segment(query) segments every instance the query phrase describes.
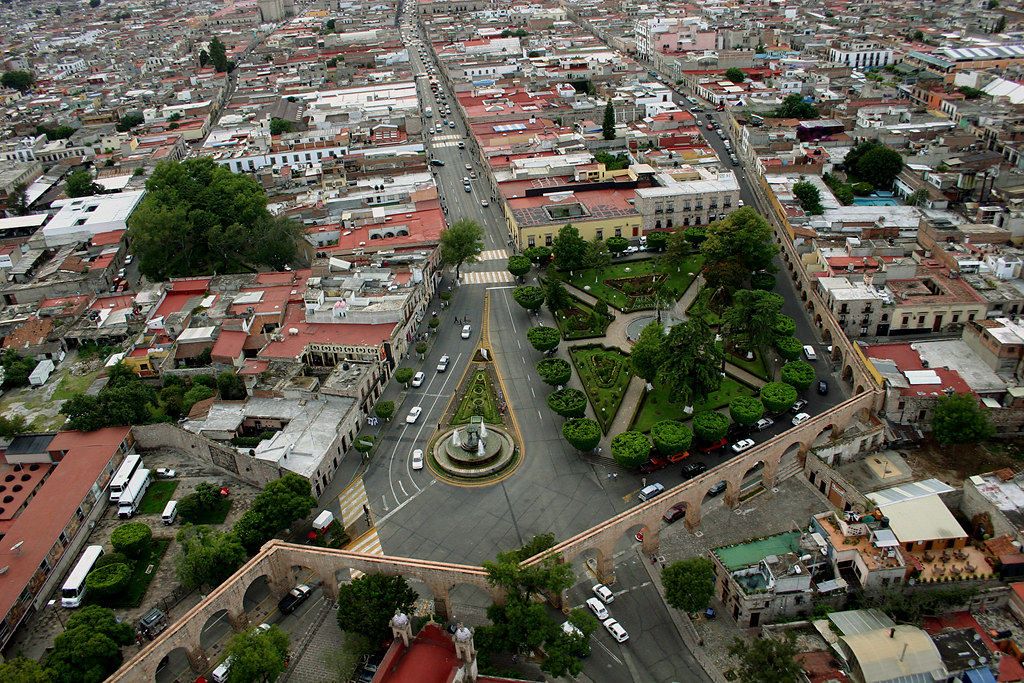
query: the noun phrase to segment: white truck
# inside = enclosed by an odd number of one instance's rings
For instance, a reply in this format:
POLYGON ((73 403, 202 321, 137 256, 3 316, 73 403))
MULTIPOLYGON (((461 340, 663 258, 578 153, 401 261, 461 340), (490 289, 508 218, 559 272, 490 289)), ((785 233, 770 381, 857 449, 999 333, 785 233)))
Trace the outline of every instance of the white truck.
POLYGON ((118 500, 118 517, 124 519, 130 518, 134 515, 146 492, 151 481, 150 470, 146 469, 139 469, 134 474, 128 484, 122 492, 118 500))

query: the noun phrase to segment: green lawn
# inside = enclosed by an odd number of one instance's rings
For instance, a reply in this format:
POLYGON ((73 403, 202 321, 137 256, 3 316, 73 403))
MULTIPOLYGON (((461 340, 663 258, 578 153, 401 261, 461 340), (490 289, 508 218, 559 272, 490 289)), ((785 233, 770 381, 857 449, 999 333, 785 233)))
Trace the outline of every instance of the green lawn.
POLYGON ((138 607, 142 602, 149 585, 155 576, 160 563, 171 541, 170 539, 154 538, 150 547, 149 553, 138 559, 134 564, 132 576, 120 605, 124 607, 138 607))
POLYGON ((232 506, 232 500, 229 498, 220 498, 217 506, 205 514, 200 516, 193 520, 186 520, 182 519, 181 521, 191 523, 198 525, 218 525, 223 524, 232 506))
POLYGON ((620 351, 601 348, 602 347, 578 347, 570 349, 570 355, 598 421, 606 433, 613 422, 632 376, 632 367, 628 356, 620 351))
MULTIPOLYGON (((656 384, 653 390, 646 395, 631 429, 648 432, 655 423, 663 420, 672 419, 686 421, 690 419, 683 411, 685 406, 671 401, 667 389, 656 384)), ((694 405, 694 414, 716 410, 725 406, 734 398, 742 395, 753 396, 757 393, 751 388, 729 377, 724 377, 720 389, 709 395, 707 399, 694 405)))
POLYGON ((74 376, 70 372, 66 373, 60 378, 59 383, 52 396, 53 400, 67 400, 78 394, 84 393, 99 375, 99 370, 79 376, 74 376))
POLYGON ((139 506, 138 514, 161 514, 167 502, 172 499, 174 492, 178 486, 178 482, 173 480, 158 480, 152 482, 139 506))
POLYGON ((695 254, 688 258, 679 269, 662 266, 660 258, 618 262, 601 269, 590 269, 574 272, 571 278, 567 272, 558 275, 579 289, 587 292, 611 306, 625 312, 654 309, 655 305, 653 299, 647 292, 653 277, 659 275, 667 279, 667 286, 673 290, 677 299, 683 295, 699 273, 703 263, 703 255, 695 254))
POLYGON ((473 416, 481 416, 487 423, 501 425, 503 421, 498 408, 497 398, 490 375, 484 370, 478 370, 470 377, 466 391, 459 403, 451 422, 455 424, 468 424, 473 416))
POLYGON ((701 304, 704 304, 707 312, 706 315, 707 324, 712 327, 718 327, 721 323, 721 319, 719 315, 706 305, 712 293, 707 289, 703 289, 694 299, 687 312, 689 315, 697 307, 701 304))
POLYGON ((727 362, 741 368, 766 381, 770 381, 768 370, 762 354, 755 352, 755 358, 750 361, 730 353, 725 354, 727 362))
POLYGON ((567 318, 565 309, 560 311, 556 317, 556 322, 564 340, 575 340, 602 337, 611 321, 607 318, 602 317, 600 322, 596 322, 593 308, 572 296, 572 304, 575 310, 571 311, 572 315, 567 318))

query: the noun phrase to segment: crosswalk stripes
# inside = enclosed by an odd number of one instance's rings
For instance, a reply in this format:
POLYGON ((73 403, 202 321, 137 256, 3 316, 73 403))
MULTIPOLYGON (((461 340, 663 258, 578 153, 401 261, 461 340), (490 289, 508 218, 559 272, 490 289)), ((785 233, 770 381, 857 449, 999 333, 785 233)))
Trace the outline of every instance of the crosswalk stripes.
MULTIPOLYGON (((368 531, 349 545, 346 549, 352 552, 356 552, 373 555, 383 556, 384 554, 375 526, 368 531)), ((357 570, 351 570, 351 576, 353 580, 365 575, 357 570)))
POLYGON ((498 249, 494 250, 485 250, 480 253, 478 257, 478 261, 499 260, 504 260, 508 258, 508 251, 505 249, 498 249))
POLYGON ((479 272, 464 272, 460 274, 460 284, 477 284, 500 283, 506 283, 513 282, 514 278, 508 271, 483 271, 479 272))
POLYGON ((339 506, 344 528, 349 526, 360 520, 364 514, 364 510, 363 506, 368 504, 368 498, 362 479, 358 478, 351 484, 343 490, 339 497, 339 506))

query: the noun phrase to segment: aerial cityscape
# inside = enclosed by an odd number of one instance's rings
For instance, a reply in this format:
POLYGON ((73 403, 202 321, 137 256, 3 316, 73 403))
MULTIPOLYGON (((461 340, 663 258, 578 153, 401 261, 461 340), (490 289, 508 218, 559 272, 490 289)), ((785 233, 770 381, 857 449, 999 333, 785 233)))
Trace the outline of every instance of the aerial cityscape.
POLYGON ((1018 0, 834 2, 364 0, 35 0, 2 3, 0 105, 0 683, 192 682, 443 683, 478 681, 825 683, 1024 682, 1024 8, 1018 0))

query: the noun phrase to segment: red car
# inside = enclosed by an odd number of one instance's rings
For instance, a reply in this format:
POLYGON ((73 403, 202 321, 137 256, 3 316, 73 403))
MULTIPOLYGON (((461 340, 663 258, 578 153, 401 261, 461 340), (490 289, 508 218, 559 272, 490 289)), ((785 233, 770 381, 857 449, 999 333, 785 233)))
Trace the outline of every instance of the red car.
POLYGON ((667 510, 663 516, 663 521, 670 524, 677 521, 685 516, 687 503, 678 503, 667 510))
POLYGON ((706 128, 708 131, 712 131, 714 130, 714 126, 712 123, 708 123, 707 125, 706 123, 706 128))
POLYGON ((725 448, 728 444, 726 439, 724 437, 718 441, 708 445, 699 447, 698 450, 705 454, 725 448))
POLYGON ((690 455, 688 451, 681 451, 668 456, 668 461, 674 464, 682 461, 690 455))
POLYGON ((641 473, 648 474, 661 470, 668 466, 669 462, 663 458, 662 458, 656 456, 651 458, 648 462, 640 466, 639 470, 641 473))

